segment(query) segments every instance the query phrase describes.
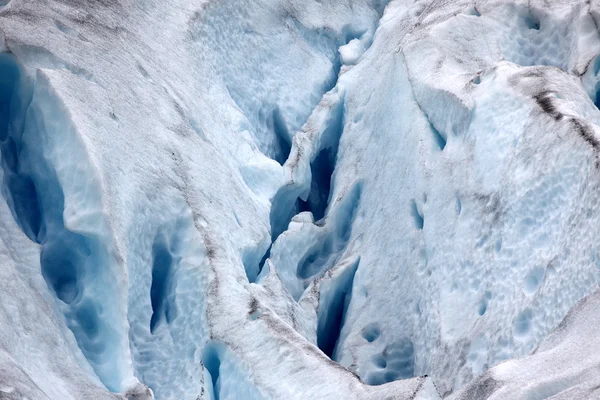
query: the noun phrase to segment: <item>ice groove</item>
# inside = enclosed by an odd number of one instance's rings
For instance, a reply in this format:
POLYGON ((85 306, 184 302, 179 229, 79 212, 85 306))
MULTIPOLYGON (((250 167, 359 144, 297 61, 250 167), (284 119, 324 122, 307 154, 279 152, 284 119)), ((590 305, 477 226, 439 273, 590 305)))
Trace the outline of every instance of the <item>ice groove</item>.
MULTIPOLYGON (((3 188, 8 198, 12 213, 25 234, 41 246, 40 262, 43 276, 57 300, 57 307, 63 314, 67 325, 73 333, 82 352, 106 387, 113 391, 121 390, 121 369, 119 358, 119 333, 106 318, 106 314, 115 312, 108 299, 97 296, 99 285, 106 294, 115 290, 107 270, 110 263, 109 249, 102 236, 91 233, 77 233, 66 228, 63 213, 65 205, 64 193, 52 162, 45 153, 46 149, 38 144, 49 145, 47 137, 56 128, 48 123, 45 108, 50 100, 37 93, 34 86, 13 57, 6 53, 0 55, 1 85, 0 108, 4 117, 2 132, 2 151, 4 178, 3 188)), ((60 118, 60 110, 55 110, 55 117, 60 118)), ((65 131, 71 129, 66 125, 65 131)))

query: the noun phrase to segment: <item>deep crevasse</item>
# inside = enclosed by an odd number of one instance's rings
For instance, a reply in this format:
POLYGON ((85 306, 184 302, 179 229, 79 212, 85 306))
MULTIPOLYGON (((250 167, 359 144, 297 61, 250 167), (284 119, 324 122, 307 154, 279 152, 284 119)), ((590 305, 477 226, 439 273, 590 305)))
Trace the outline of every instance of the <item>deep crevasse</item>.
POLYGON ((228 399, 336 398, 377 399, 496 398, 593 397, 597 363, 594 352, 578 353, 577 339, 595 349, 595 316, 588 316, 597 296, 598 165, 597 106, 599 38, 596 5, 574 0, 549 6, 541 2, 399 1, 244 1, 183 4, 118 2, 81 5, 47 1, 13 0, 0 10, 2 41, 0 92, 3 192, 2 266, 13 286, 5 286, 1 337, 22 337, 0 352, 0 365, 9 382, 1 391, 31 398, 228 399), (41 363, 31 363, 32 354, 43 354, 41 363))

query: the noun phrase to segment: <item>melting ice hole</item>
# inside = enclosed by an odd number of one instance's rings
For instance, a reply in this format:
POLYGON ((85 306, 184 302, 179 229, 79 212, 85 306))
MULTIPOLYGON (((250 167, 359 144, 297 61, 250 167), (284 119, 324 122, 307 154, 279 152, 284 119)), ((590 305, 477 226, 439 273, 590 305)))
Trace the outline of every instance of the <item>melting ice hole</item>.
POLYGON ((367 374, 365 382, 370 385, 380 385, 400 379, 407 379, 414 376, 414 346, 411 340, 407 338, 402 339, 387 346, 382 353, 379 353, 372 356, 371 361, 375 369, 367 374))
POLYGON ((536 17, 530 13, 523 17, 523 20, 528 29, 535 30, 540 30, 540 20, 536 17))
POLYGON ((367 325, 362 329, 362 336, 367 342, 371 343, 378 339, 381 335, 381 331, 378 324, 376 323, 371 323, 367 325))
POLYGON ((513 337, 517 339, 523 339, 528 337, 530 332, 533 318, 533 312, 529 309, 525 309, 519 313, 513 322, 513 337))
POLYGON ((61 301, 67 304, 71 304, 81 295, 82 289, 82 281, 84 272, 80 266, 83 265, 91 253, 83 238, 67 231, 60 235, 54 236, 49 240, 44 243, 41 249, 41 259, 42 273, 48 284, 53 290, 61 301))
POLYGON ((172 299, 174 266, 177 262, 172 255, 167 241, 164 235, 158 235, 155 239, 152 248, 152 281, 150 293, 152 311, 152 315, 150 323, 150 330, 152 334, 159 324, 164 321, 168 324, 173 320, 176 315, 176 308, 172 299))
POLYGON ((419 211, 416 203, 414 199, 413 199, 410 206, 411 214, 412 217, 414 222, 414 225, 417 229, 422 230, 424 226, 424 219, 422 215, 421 215, 419 211))

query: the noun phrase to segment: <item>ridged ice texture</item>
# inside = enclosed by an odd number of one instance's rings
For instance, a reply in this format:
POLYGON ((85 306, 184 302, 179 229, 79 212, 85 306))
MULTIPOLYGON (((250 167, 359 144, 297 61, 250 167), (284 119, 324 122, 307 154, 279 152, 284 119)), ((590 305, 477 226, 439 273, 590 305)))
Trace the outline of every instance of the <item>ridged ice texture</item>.
POLYGON ((593 313, 598 285, 600 258, 595 245, 600 229, 598 208, 600 48, 598 5, 581 0, 542 1, 260 0, 62 2, 54 0, 14 0, 0 3, 0 132, 2 171, 0 258, 4 289, 0 293, 1 372, 0 396, 59 399, 342 399, 537 398, 583 398, 593 396, 598 377, 593 313))
MULTIPOLYGON (((423 24, 432 23, 431 32, 416 39, 402 37, 415 15, 414 10, 399 10, 388 31, 377 31, 382 35, 365 56, 371 55, 339 81, 346 84, 345 99, 353 98, 352 91, 368 93, 369 103, 347 101, 347 121, 339 150, 346 156, 339 158, 334 178, 346 181, 354 172, 365 183, 360 208, 366 215, 354 224, 353 231, 362 233, 350 240, 348 247, 362 257, 337 351, 338 361, 356 370, 362 378, 375 384, 397 379, 399 368, 389 368, 389 355, 398 347, 408 348, 403 368, 414 364, 414 374, 432 374, 441 394, 448 393, 498 362, 531 352, 560 322, 575 303, 597 287, 598 275, 593 237, 597 236, 597 136, 594 124, 599 116, 571 67, 589 61, 584 47, 577 47, 574 37, 590 17, 575 5, 558 15, 539 11, 537 22, 523 21, 522 8, 510 5, 478 6, 476 14, 469 7, 454 17, 444 18, 435 13, 422 18, 423 24), (495 45, 510 46, 510 40, 489 39, 485 46, 471 46, 460 38, 485 38, 498 25, 509 27, 505 34, 517 36, 510 52, 495 45), (569 51, 549 51, 546 61, 520 46, 523 35, 547 43, 547 48, 569 47, 569 51), (403 53, 389 56, 395 63, 374 55, 387 53, 392 43, 405 47, 403 53), (380 85, 360 81, 356 76, 372 75, 375 68, 382 76, 380 85), (377 315, 396 315, 383 323, 377 315), (369 333, 376 323, 378 335, 369 333), (546 68, 542 65, 554 65, 564 69, 546 68)), ((597 31, 586 46, 597 49, 597 31)))

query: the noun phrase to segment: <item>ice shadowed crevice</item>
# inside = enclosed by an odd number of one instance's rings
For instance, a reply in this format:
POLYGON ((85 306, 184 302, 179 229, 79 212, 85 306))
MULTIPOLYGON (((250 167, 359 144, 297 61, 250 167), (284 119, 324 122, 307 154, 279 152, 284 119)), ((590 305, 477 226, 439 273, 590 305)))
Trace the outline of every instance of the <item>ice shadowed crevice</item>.
MULTIPOLYGON (((251 16, 262 15, 269 12, 269 7, 250 11, 237 6, 240 2, 235 0, 228 5, 221 7, 209 5, 191 21, 194 40, 214 49, 214 53, 207 62, 214 63, 220 81, 226 90, 242 120, 240 129, 249 132, 261 152, 281 165, 286 165, 293 148, 294 137, 326 94, 336 87, 343 62, 338 49, 353 40, 359 40, 370 46, 373 24, 359 23, 355 20, 342 24, 333 24, 329 27, 315 26, 296 9, 285 10, 282 29, 271 30, 263 26, 253 26, 251 16), (248 56, 246 49, 249 44, 256 49, 248 56), (290 67, 295 57, 303 60, 290 67), (266 34, 270 34, 269 40, 261 41, 266 34), (289 47, 282 51, 278 44, 289 47), (240 65, 248 66, 242 70, 238 69, 240 65), (228 38, 227 43, 223 43, 224 36, 228 38)), ((310 209, 318 220, 324 216, 329 192, 330 180, 337 152, 337 144, 332 144, 328 149, 322 148, 323 152, 314 163, 315 190, 308 200, 306 190, 284 185, 271 200, 270 220, 272 244, 285 229, 294 215, 310 209)), ((254 271, 261 271, 265 261, 269 256, 269 249, 265 250, 264 243, 260 243, 261 257, 246 257, 245 269, 249 283, 256 280, 254 271)), ((374 1, 377 12, 382 13, 386 2, 374 1)))
POLYGON ((594 86, 594 95, 593 99, 594 103, 595 106, 600 109, 600 75, 599 77, 600 69, 600 57, 596 57, 593 63, 592 62, 593 66, 592 71, 593 71, 593 75, 596 79, 596 83, 594 86))
POLYGON ((257 245, 256 245, 249 249, 245 249, 242 255, 242 262, 247 279, 250 283, 254 283, 270 254, 270 251, 272 244, 269 237, 267 237, 257 245), (266 251, 264 250, 266 245, 266 251))
POLYGON ((462 214, 462 210, 463 206, 462 205, 462 201, 460 196, 458 193, 455 195, 456 205, 455 205, 457 216, 459 216, 462 214))
POLYGON ((273 244, 277 239, 286 229, 293 216, 299 212, 301 208, 299 204, 295 188, 290 185, 287 185, 278 190, 273 199, 271 205, 270 215, 271 239, 273 244))
POLYGON ((266 156, 283 165, 289 153, 294 135, 306 121, 323 96, 336 85, 342 64, 339 48, 352 40, 360 37, 363 42, 371 42, 373 24, 351 18, 331 23, 325 22, 314 24, 304 11, 287 4, 275 12, 273 3, 248 8, 244 0, 234 0, 228 3, 210 3, 190 19, 190 38, 204 49, 200 57, 202 62, 210 64, 215 71, 216 77, 231 99, 234 107, 243 120, 238 129, 250 132, 259 150, 266 156), (254 22, 269 20, 275 16, 282 23, 277 26, 254 22), (248 47, 254 50, 248 53, 248 47))
POLYGON ((172 254, 168 241, 164 235, 160 234, 155 238, 152 248, 152 282, 150 292, 152 311, 152 315, 150 323, 150 330, 153 334, 158 324, 164 322, 168 324, 175 318, 177 312, 175 302, 173 301, 174 269, 178 262, 178 258, 172 254))
MULTIPOLYGON (((292 176, 298 174, 297 162, 310 161, 310 173, 308 181, 303 171, 299 173, 304 176, 292 178, 278 190, 271 200, 270 220, 271 234, 271 245, 267 249, 258 265, 258 277, 270 255, 272 245, 287 228, 293 216, 305 211, 311 212, 315 221, 321 220, 325 216, 329 201, 331 186, 331 181, 335 168, 339 143, 345 124, 345 106, 341 89, 335 94, 342 68, 347 61, 344 55, 348 55, 348 47, 356 47, 362 50, 357 53, 351 50, 353 63, 370 47, 376 27, 368 28, 364 27, 357 29, 350 24, 345 25, 339 32, 329 28, 306 27, 300 20, 290 13, 285 20, 287 26, 294 36, 300 38, 306 47, 329 60, 330 66, 329 74, 325 77, 317 90, 313 90, 311 101, 318 99, 318 104, 312 103, 312 109, 309 115, 305 114, 306 110, 302 110, 286 107, 284 103, 260 100, 259 123, 254 129, 260 133, 260 125, 264 123, 275 138, 275 150, 272 155, 264 151, 263 153, 275 160, 290 172, 292 176), (319 127, 318 132, 310 132, 315 121, 324 118, 325 126, 319 127), (310 142, 299 144, 296 138, 298 134, 310 142), (313 149, 304 148, 307 145, 313 149)), ((246 116, 252 115, 244 104, 248 103, 246 96, 236 88, 228 84, 227 88, 233 100, 246 116)), ((375 0, 371 4, 381 18, 388 1, 375 0)), ((246 271, 254 271, 254 267, 245 263, 246 271)), ((247 272, 247 278, 253 283, 256 278, 247 272)), ((307 104, 299 98, 297 102, 307 104)))
POLYGON ((331 182, 335 168, 339 143, 344 129, 345 121, 344 102, 340 95, 335 93, 335 89, 326 94, 305 125, 298 133, 292 149, 294 159, 288 159, 284 167, 290 170, 291 175, 308 173, 294 178, 279 189, 271 201, 270 219, 271 235, 271 244, 262 258, 259 267, 259 274, 263 267, 265 262, 270 256, 271 246, 286 229, 294 216, 305 211, 310 211, 313 215, 313 219, 322 219, 325 215, 330 200, 331 182), (319 124, 318 132, 312 128, 315 123, 319 124), (314 148, 303 148, 307 145, 314 148), (308 168, 304 169, 306 164, 308 168))
POLYGON ((320 151, 316 158, 311 164, 312 179, 311 182, 311 192, 308 198, 307 202, 302 202, 302 206, 303 211, 311 211, 315 220, 320 220, 325 215, 325 211, 328 203, 330 190, 331 178, 335 164, 335 154, 330 147, 320 151))
MULTIPOLYGON (((296 19, 288 17, 291 25, 295 27, 299 35, 309 46, 314 48, 317 52, 325 55, 331 61, 331 69, 328 77, 324 79, 318 91, 314 98, 320 99, 337 85, 342 66, 342 60, 338 49, 352 41, 360 38, 365 35, 366 31, 355 32, 346 27, 341 37, 337 37, 326 29, 316 31, 306 28, 296 19)), ((285 164, 291 152, 293 137, 300 126, 286 123, 286 121, 303 120, 305 123, 307 116, 302 118, 298 115, 292 115, 284 116, 279 105, 274 105, 269 116, 260 118, 275 137, 275 150, 271 157, 281 165, 285 164)), ((337 150, 337 144, 329 149, 330 154, 328 158, 333 158, 334 163, 337 150)), ((305 204, 296 204, 300 211, 304 211, 305 204)), ((326 162, 322 156, 321 163, 326 162)), ((340 129, 344 129, 342 123, 340 129)), ((264 114, 261 109, 260 115, 264 114)), ((322 216, 314 219, 320 219, 322 216)))
POLYGON ((414 224, 415 228, 419 230, 422 230, 424 226, 424 218, 415 200, 413 198, 410 203, 410 211, 414 224))
POLYGON ((409 83, 414 100, 421 111, 424 119, 423 127, 431 132, 432 147, 440 151, 444 151, 447 144, 454 137, 461 136, 467 131, 471 121, 473 105, 465 101, 454 93, 444 88, 438 87, 421 74, 420 56, 416 55, 416 48, 409 46, 403 51, 406 62, 409 83), (430 101, 433 97, 437 101, 430 101))
MULTIPOLYGON (((289 156, 291 148, 291 135, 279 105, 274 105, 264 104, 259 110, 255 130, 266 130, 273 137, 269 140, 273 143, 269 147, 262 150, 265 155, 283 165, 289 156)), ((228 91, 236 103, 243 103, 245 99, 238 99, 236 93, 236 89, 230 88, 228 91)))
POLYGON ((469 8, 468 14, 471 15, 478 17, 482 16, 481 15, 481 14, 475 5, 470 10, 469 8))
POLYGON ((600 56, 595 56, 589 63, 585 72, 581 77, 581 83, 589 97, 592 101, 596 107, 600 109, 600 56))
MULTIPOLYGON (((331 69, 329 75, 322 83, 319 99, 326 93, 333 89, 337 84, 343 63, 339 49, 354 40, 362 38, 367 32, 366 30, 357 31, 348 26, 344 27, 341 33, 336 33, 326 28, 316 29, 311 29, 306 27, 297 19, 290 15, 287 19, 288 24, 294 28, 306 44, 314 49, 319 53, 326 55, 329 59, 331 63, 331 69)), ((366 47, 371 44, 370 39, 366 47)))
POLYGON ((300 198, 301 211, 308 211, 312 212, 314 219, 318 221, 322 219, 328 206, 331 188, 331 182, 336 164, 339 144, 345 124, 345 118, 343 102, 339 102, 331 111, 330 121, 327 128, 323 133, 321 140, 321 148, 314 160, 310 163, 311 177, 311 188, 307 199, 305 202, 300 198))
POLYGON ((210 339, 204 344, 201 359, 201 363, 204 370, 204 382, 202 386, 207 397, 197 397, 209 400, 232 399, 265 400, 265 398, 260 392, 250 377, 251 373, 247 369, 240 361, 235 352, 235 350, 225 343, 216 339, 210 339))
POLYGON ((21 140, 24 127, 25 113, 31 101, 32 91, 31 85, 20 70, 18 65, 12 55, 3 52, 0 56, 0 143, 2 154, 2 165, 4 172, 4 191, 12 213, 22 230, 31 240, 36 241, 40 230, 42 217, 36 190, 31 177, 24 172, 20 160, 20 154, 22 145, 21 140))
MULTIPOLYGON (((72 233, 65 231, 45 242, 42 248, 41 257, 42 274, 49 286, 54 292, 59 300, 67 304, 71 304, 77 300, 82 294, 82 274, 85 272, 81 270, 80 266, 90 255, 90 249, 81 237, 72 233)), ((93 312, 86 312, 85 318, 88 323, 83 325, 97 325, 93 321, 93 312)), ((91 307, 86 307, 87 311, 91 311, 91 307)))
MULTIPOLYGON (((14 113, 20 102, 20 94, 15 91, 20 89, 23 78, 17 64, 12 55, 5 53, 0 53, 0 60, 0 89, 0 140, 5 141, 8 136, 12 119, 11 111, 14 113)), ((31 95, 29 93, 29 100, 31 95)))
POLYGON ((275 135, 278 148, 275 154, 275 160, 282 166, 288 158, 291 150, 290 137, 284 120, 278 107, 275 107, 272 113, 270 122, 271 128, 275 135))
POLYGON ((202 356, 202 362, 206 372, 205 377, 205 386, 211 396, 212 400, 219 400, 220 396, 220 377, 221 361, 223 350, 223 345, 214 341, 210 341, 205 344, 202 356), (206 385, 210 382, 210 386, 206 385), (209 379, 206 379, 207 374, 209 379))
POLYGON ((67 326, 72 332, 81 351, 103 384, 111 391, 120 392, 125 366, 122 362, 124 352, 121 329, 113 322, 118 320, 118 297, 115 281, 110 272, 111 246, 106 224, 99 209, 99 190, 89 168, 86 150, 82 147, 61 101, 55 98, 46 76, 38 74, 33 85, 11 54, 0 54, 0 106, 2 115, 2 167, 4 171, 3 190, 16 221, 30 239, 40 244, 40 256, 41 272, 51 292, 55 295, 57 308, 63 315, 67 326), (70 191, 72 198, 88 207, 85 217, 71 220, 67 229, 66 190, 70 191), (64 157, 65 151, 70 157, 64 157))
POLYGON ((359 266, 360 258, 348 265, 342 265, 337 269, 342 271, 332 277, 329 282, 321 281, 320 301, 319 302, 317 329, 317 345, 328 357, 335 361, 336 359, 335 353, 337 345, 344 323, 345 315, 351 299, 354 277, 359 266))
MULTIPOLYGON (((60 182, 52 167, 44 162, 40 154, 31 157, 37 160, 33 177, 43 211, 44 221, 43 235, 38 236, 41 246, 41 263, 42 273, 48 284, 59 300, 59 309, 63 312, 68 326, 73 333, 81 350, 105 386, 112 391, 119 391, 121 380, 119 364, 122 352, 120 347, 121 335, 112 324, 111 320, 116 312, 116 288, 108 269, 111 262, 110 247, 102 233, 89 232, 85 234, 75 233, 66 228, 63 213, 65 201, 60 182)), ((29 143, 40 140, 33 137, 29 143)), ((42 134, 53 134, 49 132, 38 132, 42 134)), ((101 221, 95 222, 101 227, 101 221)))
POLYGON ((334 274, 340 267, 339 262, 345 263, 349 255, 346 251, 358 213, 362 189, 362 182, 358 181, 345 187, 331 204, 332 209, 321 222, 315 223, 310 213, 301 213, 294 218, 289 230, 276 241, 272 247, 269 265, 276 268, 278 278, 286 287, 293 300, 299 301, 309 286, 334 274))
POLYGON ((194 222, 193 211, 184 197, 168 197, 169 207, 165 210, 155 208, 146 214, 152 215, 150 227, 145 219, 139 222, 143 228, 137 227, 133 229, 141 234, 132 239, 127 260, 129 275, 137 277, 129 281, 128 316, 130 345, 135 376, 152 390, 156 398, 195 398, 198 394, 198 388, 203 383, 202 348, 207 339, 206 300, 209 268, 205 243, 194 222), (176 376, 180 384, 172 385, 176 376))
POLYGON ((447 141, 446 137, 439 132, 434 126, 431 122, 428 117, 426 117, 429 122, 430 128, 431 131, 435 142, 439 149, 443 151, 446 145, 447 141))
POLYGON ((327 223, 332 225, 331 230, 316 246, 309 250, 301 260, 296 271, 297 277, 305 282, 305 289, 309 282, 321 274, 327 269, 332 267, 343 252, 347 245, 351 235, 354 220, 360 201, 362 190, 362 184, 358 183, 345 195, 343 203, 339 204, 336 214, 327 223))
MULTIPOLYGON (((258 265, 258 272, 256 276, 252 275, 251 275, 247 272, 247 277, 250 283, 254 283, 263 269, 267 259, 270 257, 271 247, 272 249, 272 243, 271 243, 262 257, 258 265)), ((248 266, 247 268, 245 263, 245 267, 246 271, 248 271, 248 266)))
POLYGON ((117 363, 120 356, 118 352, 118 334, 111 325, 105 310, 110 310, 110 299, 103 298, 98 291, 103 289, 109 293, 113 290, 109 287, 93 287, 91 283, 95 281, 105 283, 108 278, 102 271, 95 269, 109 263, 107 251, 102 248, 102 244, 97 240, 70 232, 65 229, 55 233, 50 229, 49 238, 42 243, 41 259, 42 273, 49 286, 61 303, 59 307, 63 312, 68 326, 73 333, 81 350, 107 388, 118 392, 120 383, 119 371, 113 363, 117 363))
MULTIPOLYGON (((331 186, 331 181, 335 168, 339 144, 345 124, 344 113, 344 102, 340 100, 328 108, 328 113, 324 128, 320 137, 312 139, 318 141, 317 151, 310 158, 310 186, 307 190, 292 183, 281 188, 276 194, 272 202, 272 207, 270 217, 271 223, 272 241, 274 242, 277 238, 287 227, 292 217, 302 211, 312 211, 314 220, 319 220, 324 217, 329 201, 331 186), (308 195, 301 193, 307 191, 308 195)), ((296 168, 297 161, 290 159, 289 168, 296 168)), ((304 151, 296 145, 296 152, 304 151)))
MULTIPOLYGON (((12 171, 6 178, 6 184, 9 188, 11 195, 12 208, 14 215, 18 216, 17 220, 24 233, 31 239, 36 241, 42 226, 42 217, 35 187, 31 178, 24 174, 14 173, 16 171, 12 171)), ((8 148, 16 146, 12 143, 12 139, 8 139, 9 143, 8 148)))

